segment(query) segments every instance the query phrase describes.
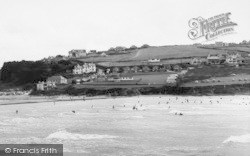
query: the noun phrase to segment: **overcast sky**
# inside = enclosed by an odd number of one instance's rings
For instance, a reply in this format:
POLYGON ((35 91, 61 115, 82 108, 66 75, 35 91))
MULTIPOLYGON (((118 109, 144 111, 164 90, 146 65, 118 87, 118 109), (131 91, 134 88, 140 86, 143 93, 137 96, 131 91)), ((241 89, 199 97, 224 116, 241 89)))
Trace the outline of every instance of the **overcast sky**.
POLYGON ((87 49, 106 50, 111 47, 118 46, 127 46, 135 45, 140 46, 145 43, 157 46, 163 45, 184 44, 191 44, 199 41, 193 41, 188 38, 187 34, 190 29, 188 25, 189 20, 200 16, 204 18, 209 18, 222 13, 232 12, 230 17, 232 21, 238 24, 236 28, 236 33, 220 37, 215 41, 238 42, 244 40, 250 40, 250 23, 249 19, 250 11, 250 0, 208 0, 204 1, 198 0, 0 0, 0 68, 5 61, 38 60, 48 56, 63 55, 67 55, 69 50, 74 49, 87 49))

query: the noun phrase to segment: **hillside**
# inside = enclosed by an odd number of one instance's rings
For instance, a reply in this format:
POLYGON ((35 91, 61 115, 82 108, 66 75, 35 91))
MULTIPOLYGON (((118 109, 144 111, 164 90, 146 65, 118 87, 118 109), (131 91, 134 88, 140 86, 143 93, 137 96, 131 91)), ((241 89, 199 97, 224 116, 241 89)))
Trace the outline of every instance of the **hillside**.
POLYGON ((164 59, 177 58, 184 58, 197 56, 201 57, 205 57, 206 56, 210 53, 212 54, 217 53, 223 53, 226 51, 222 50, 204 49, 199 48, 195 46, 189 45, 181 45, 177 46, 168 46, 156 47, 152 47, 144 49, 139 50, 135 56, 128 59, 132 61, 142 60, 146 60, 154 58, 164 59))
POLYGON ((218 53, 224 53, 227 51, 223 50, 205 49, 190 45, 191 46, 182 45, 178 45, 180 46, 167 46, 153 47, 142 49, 134 50, 130 52, 127 54, 121 54, 111 55, 104 57, 91 57, 78 59, 79 61, 88 62, 112 62, 131 61, 141 61, 155 58, 162 59, 184 58, 193 57, 206 57, 210 52, 211 54, 218 53))
POLYGON ((250 46, 245 45, 241 46, 243 45, 239 45, 237 46, 220 47, 216 49, 223 50, 232 51, 236 51, 241 52, 250 53, 250 46))

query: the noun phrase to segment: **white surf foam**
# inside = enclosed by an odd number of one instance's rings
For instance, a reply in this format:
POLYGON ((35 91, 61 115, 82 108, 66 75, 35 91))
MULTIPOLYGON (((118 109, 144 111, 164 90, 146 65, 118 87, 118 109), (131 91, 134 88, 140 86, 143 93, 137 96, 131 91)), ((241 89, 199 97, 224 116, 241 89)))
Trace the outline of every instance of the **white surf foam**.
POLYGON ((79 134, 67 132, 66 130, 61 130, 63 131, 59 131, 51 134, 45 139, 51 139, 68 140, 83 140, 100 139, 110 139, 117 138, 117 136, 104 135, 92 134, 79 134))
POLYGON ((14 118, 11 120, 9 120, 13 123, 33 123, 38 121, 38 119, 36 118, 30 117, 28 118, 14 118))
POLYGON ((222 142, 225 143, 233 142, 240 143, 250 143, 250 134, 245 134, 247 135, 235 136, 231 136, 227 139, 224 141, 222 142))
POLYGON ((136 118, 141 119, 145 117, 138 115, 140 116, 132 116, 132 118, 136 118))
POLYGON ((10 124, 6 122, 1 122, 0 120, 0 125, 1 125, 5 126, 10 125, 10 124))

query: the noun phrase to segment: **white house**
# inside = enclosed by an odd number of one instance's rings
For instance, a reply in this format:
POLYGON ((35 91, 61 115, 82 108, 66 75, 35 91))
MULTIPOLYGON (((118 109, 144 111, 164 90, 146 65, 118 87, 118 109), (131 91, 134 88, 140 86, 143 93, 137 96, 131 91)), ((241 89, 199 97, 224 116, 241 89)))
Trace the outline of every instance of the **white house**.
POLYGON ((44 82, 40 82, 40 80, 36 85, 37 90, 42 90, 43 92, 44 88, 44 82))
POLYGON ((75 66, 73 70, 73 74, 77 75, 78 74, 91 73, 95 73, 96 71, 96 65, 93 63, 84 63, 82 66, 78 64, 78 65, 75 66))
POLYGON ((170 74, 167 78, 166 82, 169 83, 176 83, 176 80, 178 76, 178 74, 170 74))
POLYGON ((190 62, 191 65, 201 65, 202 64, 202 60, 199 58, 192 58, 190 62))
POLYGON ((37 88, 37 90, 44 91, 44 90, 48 90, 52 88, 56 87, 56 83, 51 81, 44 82, 44 81, 41 82, 39 81, 36 86, 37 88))
POLYGON ((226 63, 230 65, 234 65, 238 64, 238 58, 239 58, 242 56, 238 53, 231 53, 227 55, 226 59, 226 63))
POLYGON ((123 81, 131 81, 135 79, 132 77, 120 77, 120 80, 123 81))

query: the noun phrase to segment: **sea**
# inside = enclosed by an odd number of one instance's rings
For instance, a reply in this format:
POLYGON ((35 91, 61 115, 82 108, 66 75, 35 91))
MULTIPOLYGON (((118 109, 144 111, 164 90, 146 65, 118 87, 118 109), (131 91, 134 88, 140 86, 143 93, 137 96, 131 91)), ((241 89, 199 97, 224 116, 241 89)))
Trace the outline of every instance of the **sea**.
POLYGON ((63 144, 63 150, 64 156, 171 156, 250 156, 250 96, 243 95, 227 96, 181 96, 159 95, 151 95, 149 96, 142 96, 111 98, 84 100, 80 98, 76 100, 44 100, 39 99, 37 103, 27 102, 23 99, 19 100, 15 97, 15 104, 11 98, 6 99, 0 98, 0 144, 63 144))

